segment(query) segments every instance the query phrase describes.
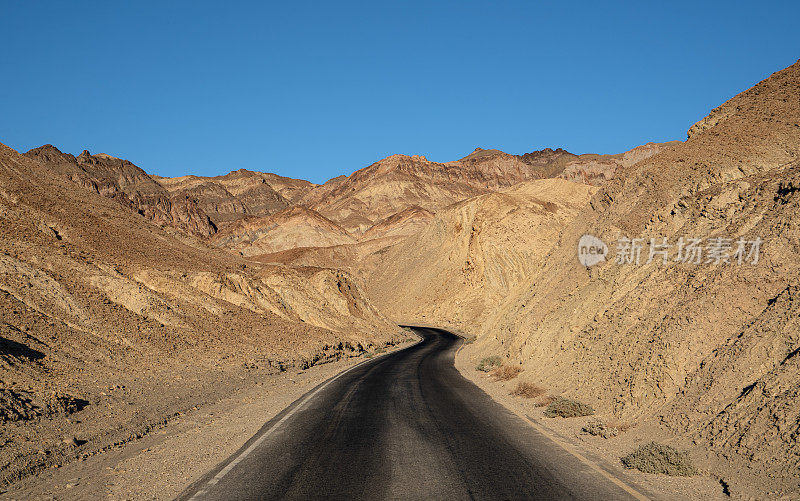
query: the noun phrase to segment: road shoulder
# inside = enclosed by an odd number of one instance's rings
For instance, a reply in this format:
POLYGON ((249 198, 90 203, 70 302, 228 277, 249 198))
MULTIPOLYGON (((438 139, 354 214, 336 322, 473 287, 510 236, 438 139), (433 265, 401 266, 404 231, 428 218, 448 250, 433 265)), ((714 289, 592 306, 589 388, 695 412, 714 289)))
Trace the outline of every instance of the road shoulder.
POLYGON ((684 477, 673 477, 641 473, 637 471, 624 469, 619 462, 619 457, 631 451, 638 443, 646 440, 647 430, 643 429, 632 430, 620 437, 605 439, 581 433, 581 428, 589 418, 552 419, 544 417, 542 408, 536 407, 531 401, 510 395, 519 380, 496 381, 486 373, 476 370, 479 358, 470 345, 464 345, 458 351, 455 358, 456 369, 467 379, 480 388, 496 401, 531 425, 531 429, 543 434, 580 459, 595 468, 641 487, 656 498, 669 499, 729 499, 723 492, 718 480, 708 476, 684 477))

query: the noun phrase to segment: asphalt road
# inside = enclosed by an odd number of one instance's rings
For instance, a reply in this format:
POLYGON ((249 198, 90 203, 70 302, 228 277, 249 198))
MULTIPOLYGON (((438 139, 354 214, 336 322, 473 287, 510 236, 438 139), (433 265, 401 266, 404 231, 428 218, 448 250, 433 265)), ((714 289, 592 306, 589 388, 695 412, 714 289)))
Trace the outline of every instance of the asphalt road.
POLYGON ((416 345, 361 364, 315 388, 266 424, 243 448, 181 495, 182 499, 438 499, 634 499, 636 492, 626 484, 622 487, 532 428, 526 421, 502 407, 455 369, 453 359, 462 339, 446 331, 417 328, 424 340, 416 345))

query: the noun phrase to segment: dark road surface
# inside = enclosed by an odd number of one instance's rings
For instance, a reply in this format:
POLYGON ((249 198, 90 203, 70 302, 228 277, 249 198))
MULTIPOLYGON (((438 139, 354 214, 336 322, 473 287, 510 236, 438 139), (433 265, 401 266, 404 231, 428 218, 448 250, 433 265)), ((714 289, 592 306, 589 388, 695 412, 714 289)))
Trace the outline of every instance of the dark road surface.
POLYGON ((635 499, 639 492, 594 470, 493 400, 456 370, 452 361, 462 339, 443 330, 415 328, 424 340, 413 346, 361 364, 314 389, 271 420, 243 448, 181 495, 183 499, 437 499, 635 499))

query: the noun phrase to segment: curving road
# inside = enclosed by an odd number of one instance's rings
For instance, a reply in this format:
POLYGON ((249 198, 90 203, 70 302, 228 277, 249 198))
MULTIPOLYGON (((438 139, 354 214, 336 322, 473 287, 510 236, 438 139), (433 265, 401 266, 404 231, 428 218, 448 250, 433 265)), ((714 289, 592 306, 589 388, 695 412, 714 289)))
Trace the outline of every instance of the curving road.
POLYGON ((462 339, 446 331, 426 328, 414 328, 424 339, 414 346, 362 363, 315 388, 266 424, 242 449, 182 494, 183 499, 500 499, 636 499, 638 491, 581 461, 497 403, 455 369, 452 361, 462 339))

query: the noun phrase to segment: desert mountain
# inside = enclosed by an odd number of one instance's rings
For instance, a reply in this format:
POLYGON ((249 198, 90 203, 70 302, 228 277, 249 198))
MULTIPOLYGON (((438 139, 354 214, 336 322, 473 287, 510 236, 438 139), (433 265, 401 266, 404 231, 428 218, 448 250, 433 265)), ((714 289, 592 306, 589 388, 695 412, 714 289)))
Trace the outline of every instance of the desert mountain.
POLYGON ((548 148, 519 155, 509 154, 496 149, 485 149, 478 147, 470 154, 458 160, 447 163, 450 165, 461 166, 476 172, 496 173, 495 187, 508 186, 508 179, 525 180, 555 177, 561 172, 567 163, 580 157, 561 148, 554 149, 548 148))
MULTIPOLYGON (((444 234, 429 245, 441 247, 434 255, 443 260, 430 275, 438 279, 403 287, 417 272, 415 268, 434 259, 424 246, 405 246, 406 258, 387 259, 371 285, 379 305, 399 318, 424 314, 429 321, 445 324, 454 316, 466 328, 478 321, 476 351, 501 354, 522 365, 529 376, 555 393, 578 398, 618 417, 658 426, 661 433, 685 437, 686 444, 736 481, 743 471, 785 479, 793 489, 800 461, 798 398, 800 394, 797 310, 800 267, 800 61, 729 100, 691 128, 686 142, 675 144, 628 167, 603 185, 563 230, 551 233, 536 263, 527 265, 503 298, 497 297, 488 316, 471 301, 451 301, 446 309, 419 306, 428 298, 480 298, 487 282, 470 280, 472 262, 464 252, 463 221, 438 219, 423 231, 444 234), (577 260, 578 240, 586 233, 602 238, 610 249, 607 261, 589 269, 577 260), (680 239, 701 238, 703 256, 698 262, 677 260, 680 239), (626 262, 630 250, 619 244, 621 238, 638 239, 643 248, 639 264, 626 262), (668 258, 647 259, 652 240, 661 244, 666 237, 668 258), (388 299, 390 277, 403 277, 392 282, 392 299, 419 293, 420 304, 388 299), (755 241, 761 242, 759 259, 754 263, 750 253, 755 241), (726 254, 715 261, 715 243, 721 243, 726 254), (735 256, 739 241, 745 242, 747 255, 735 256), (461 272, 442 255, 464 267, 461 272)), ((507 232, 485 239, 482 246, 497 255, 482 266, 488 270, 496 260, 507 270, 520 246, 507 232)))
POLYGON ((514 177, 520 180, 525 180, 557 177, 580 183, 599 185, 617 176, 619 172, 679 142, 674 141, 665 143, 648 143, 619 154, 595 154, 591 153, 578 155, 570 153, 560 148, 554 150, 549 148, 519 155, 512 155, 495 149, 487 150, 478 148, 468 156, 448 164, 466 166, 472 169, 484 172, 495 172, 515 173, 514 177))
POLYGON ((300 202, 314 209, 355 235, 359 235, 381 220, 412 206, 418 206, 430 211, 474 195, 488 191, 488 178, 479 180, 470 179, 471 173, 452 166, 429 161, 421 156, 393 155, 360 170, 347 177, 335 178, 306 194, 300 202))
POLYGON ((309 191, 300 201, 340 225, 355 236, 369 238, 368 229, 382 221, 411 207, 417 207, 433 213, 444 207, 468 198, 506 188, 524 181, 556 177, 592 184, 599 184, 613 178, 618 169, 628 167, 636 162, 656 153, 672 143, 650 143, 618 155, 575 155, 562 149, 546 149, 515 156, 495 149, 476 148, 470 155, 455 161, 444 163, 432 162, 421 156, 393 155, 360 170, 347 177, 338 177, 309 191))
POLYGON ((90 453, 134 438, 183 409, 224 396, 225 392, 262 379, 269 373, 362 353, 370 347, 394 342, 402 337, 397 326, 386 321, 344 271, 317 268, 275 267, 245 261, 231 253, 208 246, 169 227, 162 228, 125 205, 163 195, 163 188, 130 163, 100 155, 51 157, 60 154, 53 147, 24 156, 0 144, 0 418, 3 442, 0 475, 5 482, 72 457, 76 440, 89 441, 83 453, 90 453), (36 434, 36 442, 24 438, 36 434))
POLYGON ((469 198, 495 192, 528 180, 560 178, 584 184, 603 184, 636 163, 678 142, 668 143, 649 143, 622 154, 610 155, 574 155, 562 149, 546 149, 520 155, 511 155, 498 150, 477 149, 462 159, 444 164, 427 161, 424 157, 395 155, 355 172, 352 176, 336 178, 308 192, 302 201, 317 208, 334 221, 357 224, 348 232, 359 240, 354 244, 345 242, 333 246, 317 245, 312 239, 293 250, 284 244, 279 251, 259 255, 259 250, 242 252, 257 257, 258 261, 313 265, 334 266, 354 270, 369 270, 381 260, 385 249, 397 243, 401 237, 418 234, 432 220, 435 213, 469 198), (389 213, 397 207, 403 207, 397 212, 389 213), (408 205, 409 200, 420 205, 408 205))
MULTIPOLYGON (((321 185, 275 175, 242 169, 217 177, 186 176, 174 178, 151 176, 130 162, 104 154, 92 155, 87 151, 76 157, 48 145, 28 151, 25 155, 42 163, 55 172, 92 191, 114 199, 160 225, 173 227, 193 236, 209 238, 220 229, 226 230, 212 239, 215 243, 246 256, 275 255, 294 248, 301 249, 323 248, 379 238, 409 235, 422 228, 437 210, 470 197, 492 192, 527 180, 558 177, 589 184, 599 184, 613 178, 618 170, 658 152, 667 145, 650 143, 622 155, 574 155, 562 149, 547 149, 519 155, 478 148, 471 154, 457 161, 445 163, 431 162, 421 156, 394 155, 346 176, 337 177, 321 185)), ((373 243, 365 246, 372 252, 380 248, 373 243)), ((386 246, 395 240, 381 240, 386 246)), ((361 256, 366 252, 360 249, 355 255, 361 256)))
POLYGON ((244 216, 267 216, 297 203, 299 199, 316 185, 306 181, 288 178, 268 173, 255 172, 241 169, 222 176, 204 177, 190 175, 176 178, 152 177, 171 193, 187 195, 198 200, 199 205, 212 219, 217 226, 221 227, 244 216))
POLYGON ((86 149, 77 157, 60 151, 52 145, 47 145, 28 151, 25 156, 40 162, 54 172, 63 176, 85 189, 115 200, 160 225, 174 227, 194 236, 207 237, 216 232, 216 227, 192 197, 183 195, 172 195, 156 182, 144 171, 129 161, 116 158, 106 154, 91 155, 86 149))
POLYGON ((355 172, 351 176, 335 178, 309 192, 301 201, 356 235, 360 235, 379 222, 410 207, 417 207, 432 212, 467 198, 511 186, 526 180, 542 178, 556 164, 574 156, 562 150, 545 150, 521 156, 510 155, 496 150, 484 150, 477 148, 473 153, 458 161, 442 163, 428 161, 424 156, 393 155, 355 172))

